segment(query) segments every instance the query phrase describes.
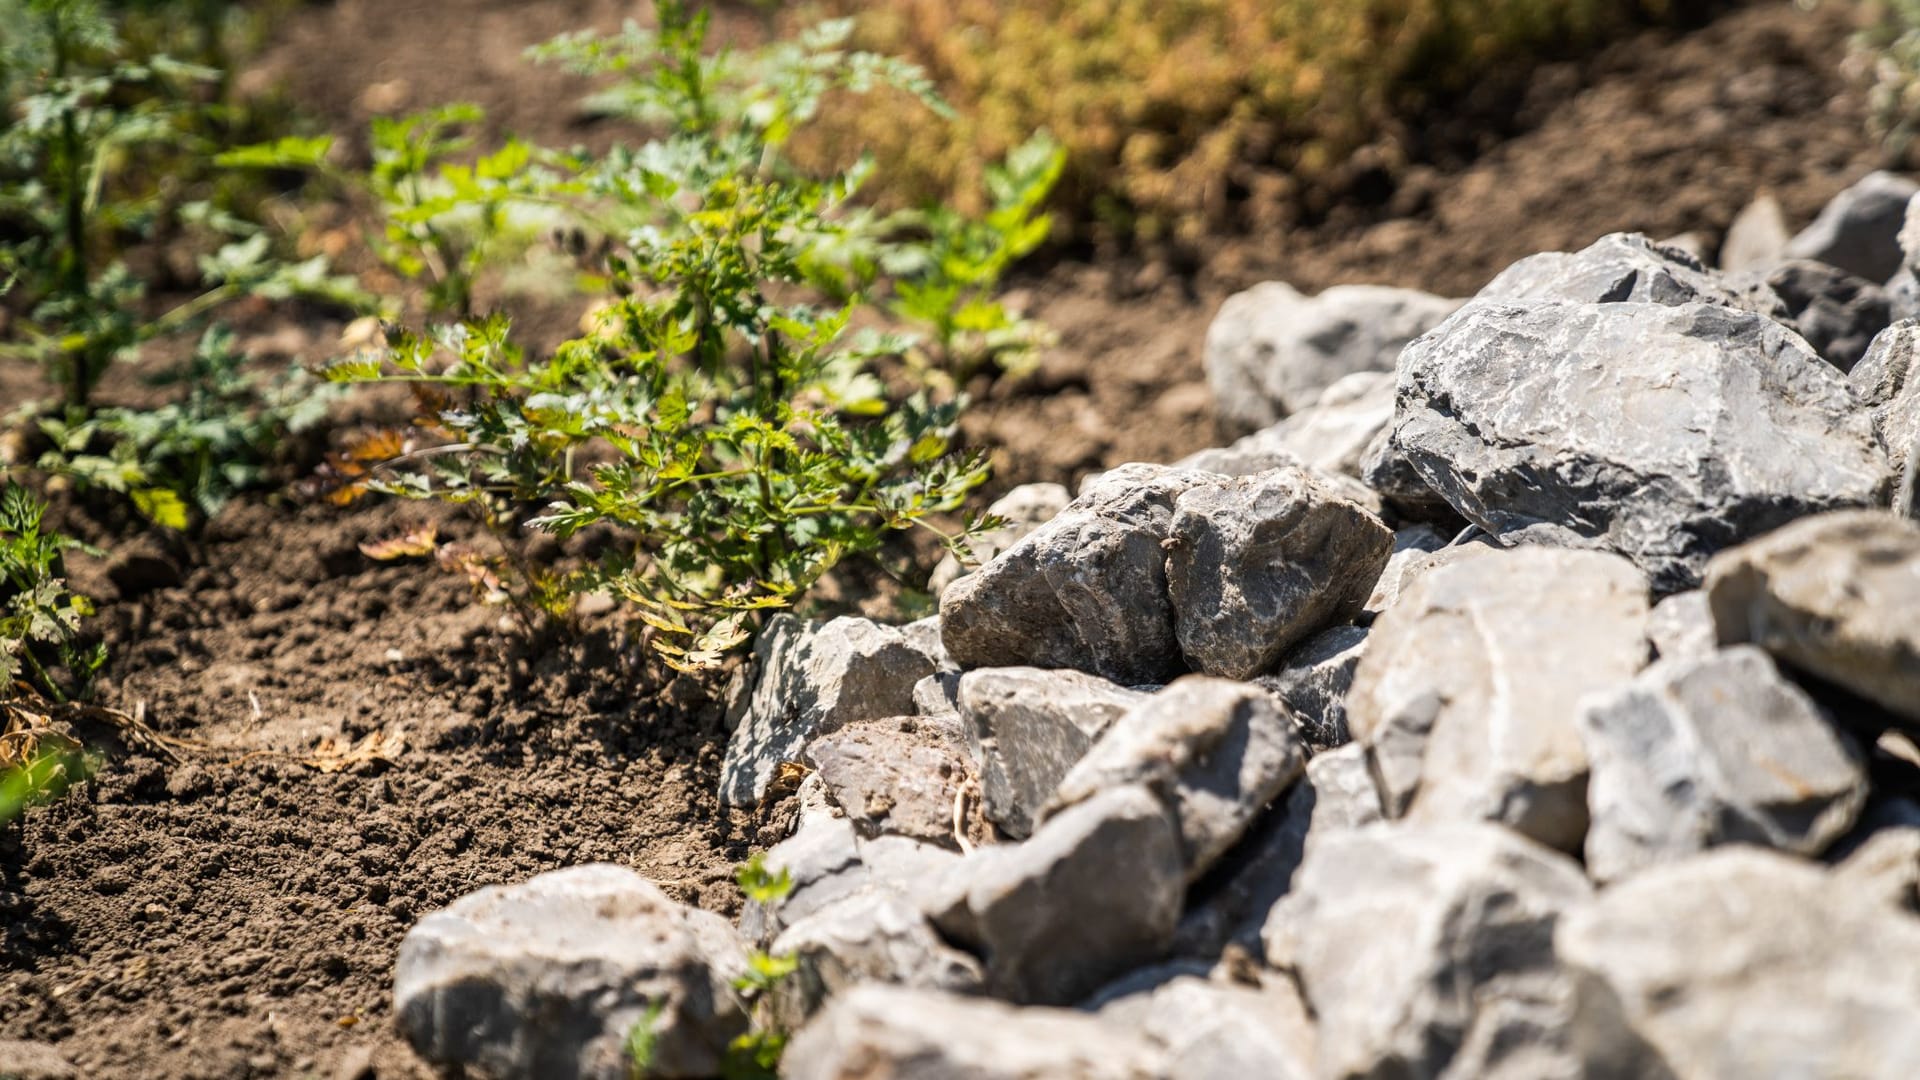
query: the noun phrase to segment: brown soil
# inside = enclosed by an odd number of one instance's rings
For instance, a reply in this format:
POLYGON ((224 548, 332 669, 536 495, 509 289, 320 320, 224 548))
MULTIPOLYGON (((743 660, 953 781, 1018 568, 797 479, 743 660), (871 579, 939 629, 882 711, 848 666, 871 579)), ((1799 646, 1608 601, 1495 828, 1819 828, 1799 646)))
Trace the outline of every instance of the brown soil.
MULTIPOLYGON (((117 744, 100 779, 0 837, 0 1037, 49 1040, 87 1077, 428 1076, 392 1031, 388 992, 394 948, 413 919, 477 887, 597 858, 637 867, 684 900, 723 911, 735 903, 729 867, 773 836, 767 824, 719 811, 712 796, 724 737, 718 708, 687 687, 665 695, 636 692, 633 649, 608 630, 569 647, 520 647, 459 583, 418 565, 370 563, 356 547, 434 515, 454 535, 462 523, 414 506, 339 510, 270 499, 234 506, 194 550, 120 538, 114 561, 88 572, 114 652, 105 699, 202 750, 117 744), (406 741, 394 758, 329 775, 303 763, 323 738, 357 741, 377 732, 406 741)), ((1516 119, 1527 130, 1461 167, 1417 173, 1383 206, 1345 208, 1312 230, 1226 239, 1198 274, 1177 277, 1161 267, 1057 265, 1021 286, 1062 339, 1034 379, 984 388, 968 430, 998 458, 999 484, 1077 476, 1128 459, 1169 459, 1214 441, 1199 342, 1225 292, 1271 275, 1311 288, 1367 279, 1464 295, 1521 255, 1580 246, 1613 229, 1718 234, 1756 191, 1772 190, 1797 222, 1879 160, 1838 71, 1849 8, 1831 1, 1809 15, 1783 0, 1749 6, 1677 40, 1650 33, 1585 64, 1543 71, 1516 119)), ((279 28, 256 80, 283 79, 305 106, 340 127, 358 127, 370 110, 478 98, 515 131, 564 142, 573 84, 520 63, 520 46, 589 22, 607 25, 628 6, 606 2, 343 0, 300 11, 279 28)), ((293 341, 329 339, 330 327, 294 327, 293 341)), ((0 400, 29 392, 0 369, 0 400)))

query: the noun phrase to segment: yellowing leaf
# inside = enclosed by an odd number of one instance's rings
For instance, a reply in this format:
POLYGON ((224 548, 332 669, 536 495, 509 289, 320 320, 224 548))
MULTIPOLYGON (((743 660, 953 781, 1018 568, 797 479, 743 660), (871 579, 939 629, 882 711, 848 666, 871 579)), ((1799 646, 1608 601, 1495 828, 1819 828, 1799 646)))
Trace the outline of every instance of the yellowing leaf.
POLYGON ((391 538, 371 543, 359 544, 360 551, 370 558, 381 561, 388 561, 408 557, 432 555, 437 547, 437 527, 429 524, 391 538))
POLYGON ((188 524, 188 513, 186 505, 179 495, 171 490, 156 488, 132 490, 131 496, 139 513, 155 524, 167 529, 184 530, 188 524))
POLYGON ((329 737, 322 738, 308 757, 300 759, 300 763, 323 773, 336 773, 376 761, 393 764, 404 749, 404 739, 398 735, 390 735, 383 731, 373 731, 356 744, 329 737))

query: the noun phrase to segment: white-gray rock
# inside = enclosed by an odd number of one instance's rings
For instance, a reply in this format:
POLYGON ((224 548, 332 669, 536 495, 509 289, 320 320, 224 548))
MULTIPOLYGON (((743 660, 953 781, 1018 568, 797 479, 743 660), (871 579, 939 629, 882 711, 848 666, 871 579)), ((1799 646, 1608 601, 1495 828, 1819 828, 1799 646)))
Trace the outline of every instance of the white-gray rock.
POLYGON ((1525 547, 1481 556, 1427 571, 1375 623, 1348 697, 1348 715, 1355 739, 1366 746, 1389 814, 1425 821, 1495 820, 1562 851, 1578 852, 1585 832, 1587 759, 1574 718, 1583 695, 1622 684, 1646 664, 1647 582, 1625 559, 1599 553, 1525 547))
POLYGON ((1796 334, 1769 318, 1717 305, 1475 303, 1402 353, 1399 408, 1391 441, 1460 513, 1503 539, 1614 550, 1636 561, 1663 594, 1694 586, 1710 554, 1805 514, 1838 507, 1885 505, 1893 480, 1884 454, 1840 373, 1813 354, 1796 334))
POLYGON ((1920 914, 1920 827, 1908 825, 1883 828, 1874 832, 1833 868, 1834 886, 1851 894, 1879 899, 1891 906, 1915 914, 1920 914))
POLYGON ((1188 664, 1198 671, 1241 680, 1268 672, 1288 650, 1318 630, 1347 621, 1358 615, 1392 552, 1393 534, 1375 515, 1334 493, 1303 469, 1282 469, 1258 475, 1190 487, 1176 501, 1166 549, 1166 578, 1171 592, 1178 641, 1188 664))
POLYGON ((1554 927, 1564 912, 1586 901, 1590 889, 1577 864, 1506 829, 1481 823, 1418 827, 1392 823, 1336 833, 1312 845, 1287 897, 1275 906, 1263 935, 1269 962, 1294 973, 1319 1023, 1317 1075, 1325 1077, 1530 1077, 1575 1075, 1564 1035, 1567 997, 1552 946, 1554 927))
MULTIPOLYGON (((1035 483, 1017 486, 991 504, 987 510, 988 516, 1005 520, 1004 525, 981 534, 969 544, 975 567, 989 561, 1062 511, 1071 502, 1071 495, 1063 484, 1051 483, 1035 483)), ((935 567, 928 582, 928 591, 935 597, 941 596, 952 582, 968 573, 970 569, 951 553, 947 553, 935 567)))
POLYGON ((1721 644, 1754 642, 1787 664, 1835 683, 1920 725, 1920 525, 1881 511, 1857 511, 1822 515, 1797 522, 1719 556, 1709 565, 1706 589, 1721 644))
POLYGON ((1718 649, 1717 635, 1705 591, 1696 589, 1673 594, 1664 598, 1653 606, 1647 621, 1647 636, 1657 657, 1664 660, 1700 660, 1712 656, 1718 649))
POLYGON ((1733 220, 1721 245, 1719 263, 1722 270, 1729 273, 1752 271, 1764 272, 1786 260, 1786 248, 1792 238, 1782 208, 1772 195, 1762 193, 1746 206, 1733 220))
POLYGON ((861 857, 858 838, 852 823, 843 816, 815 817, 804 820, 794 834, 764 852, 765 869, 776 876, 784 872, 791 877, 792 887, 784 898, 767 907, 749 900, 739 921, 742 933, 752 942, 765 946, 786 926, 868 887, 869 875, 861 857))
POLYGON ((1346 376, 1329 386, 1316 404, 1297 411, 1275 424, 1245 436, 1228 447, 1201 451, 1178 462, 1179 466, 1230 475, 1246 475, 1285 465, 1301 465, 1324 473, 1361 478, 1361 461, 1374 439, 1389 425, 1393 417, 1395 380, 1391 371, 1364 371, 1346 376))
POLYGON ((1224 983, 1192 975, 1179 975, 1140 992, 1116 998, 1099 1007, 1099 1018, 1122 1029, 1138 1032, 1164 1049, 1167 1061, 1161 1074, 1167 1080, 1255 1080, 1311 1080, 1317 1050, 1315 1029, 1297 992, 1287 980, 1275 977, 1258 986, 1224 983))
POLYGON ((1900 1080, 1920 1074, 1920 921, 1800 860, 1754 848, 1731 847, 1635 875, 1559 921, 1554 946, 1574 981, 1575 1039, 1597 1052, 1620 1044, 1622 1032, 1639 1036, 1653 1051, 1639 1069, 1617 1075, 1692 1077, 1835 1077, 1900 1080))
POLYGON ((791 1043, 782 1062, 782 1074, 792 1080, 1053 1080, 1155 1080, 1164 1074, 1160 1048, 1136 1032, 1083 1013, 1064 1009, 1016 1008, 999 1002, 869 983, 834 999, 791 1043))
POLYGON ((1221 423, 1231 430, 1254 431, 1310 406, 1339 379, 1356 372, 1390 370, 1402 346, 1436 325, 1460 303, 1411 290, 1372 286, 1337 286, 1310 298, 1281 282, 1268 282, 1228 298, 1210 325, 1205 344, 1205 365, 1221 423))
POLYGON ((1577 253, 1546 252, 1523 259, 1506 269, 1476 295, 1472 302, 1527 306, 1556 301, 1590 304, 1644 303, 1671 306, 1703 303, 1751 312, 1773 318, 1783 317, 1786 309, 1762 280, 1724 278, 1707 269, 1689 253, 1660 245, 1639 234, 1615 233, 1604 237, 1577 253))
POLYGON ((816 736, 853 721, 913 714, 913 686, 938 668, 938 659, 900 629, 853 617, 841 617, 822 623, 809 623, 787 614, 774 616, 756 644, 754 658, 755 680, 733 729, 722 769, 719 794, 723 805, 752 806, 762 799, 781 762, 799 761, 807 744, 816 736))
POLYGON ((832 798, 862 835, 894 834, 957 848, 964 836, 956 833, 955 809, 973 774, 958 732, 944 731, 917 716, 851 723, 814 740, 806 750, 807 763, 816 769, 832 798))
POLYGON ((1597 881, 1610 881, 1723 844, 1753 843, 1805 855, 1818 855, 1853 826, 1867 798, 1867 777, 1857 749, 1835 729, 1807 695, 1781 676, 1763 651, 1742 645, 1699 660, 1670 660, 1655 664, 1623 689, 1589 700, 1579 717, 1591 765, 1588 798, 1592 821, 1585 844, 1587 870, 1597 881))
POLYGON ((1029 836, 1035 816, 1070 770, 1112 722, 1147 696, 1083 672, 1016 667, 979 669, 962 675, 958 693, 959 711, 965 719, 974 759, 979 762, 986 816, 1012 837, 1029 836))
POLYGON ((1920 377, 1915 377, 1915 356, 1920 353, 1920 320, 1909 319, 1890 326, 1876 337, 1865 356, 1849 375, 1849 383, 1856 396, 1868 406, 1870 418, 1896 474, 1911 475, 1915 448, 1920 446, 1920 377))
POLYGON ((1173 939, 1185 885, 1179 830, 1162 801, 1142 786, 1109 789, 1050 818, 1025 843, 977 849, 945 875, 960 895, 927 903, 928 912, 947 938, 985 957, 990 994, 1019 1003, 1072 1005, 1120 974, 1161 957, 1173 939))
POLYGON ((976 959, 945 944, 916 905, 894 892, 877 890, 857 893, 795 922, 780 934, 768 951, 773 955, 793 958, 797 963, 796 971, 777 985, 774 995, 776 1011, 783 1026, 796 1028, 828 999, 864 983, 875 982, 958 993, 975 993, 983 986, 984 972, 976 959))
POLYGON ((714 1075, 730 1039, 746 1030, 747 1018, 730 985, 745 969, 745 948, 731 926, 717 915, 675 904, 648 880, 625 868, 595 863, 542 874, 521 884, 484 888, 421 920, 401 942, 395 971, 394 1006, 398 1027, 421 1056, 444 1067, 474 1066, 503 1078, 584 1077, 623 1080, 630 1074, 624 1044, 631 1028, 650 1018, 655 1040, 654 1076, 689 1077, 714 1075))
POLYGON ((1814 222, 1790 240, 1785 253, 1788 258, 1818 260, 1874 282, 1887 281, 1900 269, 1903 261, 1899 240, 1909 201, 1920 191, 1920 185, 1891 173, 1880 171, 1870 173, 1828 202, 1814 222))
POLYGON ((1305 755, 1288 719, 1265 692, 1248 684, 1203 676, 1188 676, 1174 682, 1118 718, 1063 780, 1041 816, 1043 831, 1046 822, 1111 790, 1137 784, 1152 792, 1171 812, 1179 831, 1187 881, 1192 882, 1213 865, 1282 790, 1302 773, 1305 755))
POLYGON ((964 733, 965 723, 958 709, 958 689, 961 676, 959 672, 939 672, 916 683, 912 694, 915 713, 942 728, 964 733))
POLYGON ((983 567, 951 585, 941 600, 942 636, 949 653, 963 668, 1030 666, 1084 670, 1124 684, 1161 683, 1185 670, 1175 635, 1173 607, 1167 589, 1165 541, 1170 533, 1175 499, 1194 485, 1220 481, 1207 474, 1132 463, 1116 468, 1091 485, 1061 513, 983 567))
POLYGON ((1253 680, 1281 703, 1305 741, 1314 748, 1339 747, 1351 741, 1346 712, 1346 697, 1369 633, 1366 628, 1348 625, 1332 627, 1311 637, 1287 654, 1274 674, 1253 680))

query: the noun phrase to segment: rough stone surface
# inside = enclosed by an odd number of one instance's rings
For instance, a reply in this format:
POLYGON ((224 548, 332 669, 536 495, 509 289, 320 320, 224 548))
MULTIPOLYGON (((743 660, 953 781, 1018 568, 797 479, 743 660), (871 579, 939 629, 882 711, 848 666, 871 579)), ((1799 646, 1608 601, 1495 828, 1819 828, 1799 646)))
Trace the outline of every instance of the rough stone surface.
POLYGON ((1015 838, 1028 836, 1035 816, 1073 766, 1112 722, 1147 696, 1083 672, 1017 668, 979 669, 961 676, 958 693, 959 710, 964 717, 974 759, 979 762, 986 816, 1015 838))
POLYGON ((1188 676, 1158 692, 1116 720, 1058 786, 1041 819, 1043 823, 1106 792, 1129 785, 1142 785, 1167 805, 1178 827, 1187 881, 1196 879, 1233 845, 1276 795, 1300 775, 1305 763, 1302 748, 1288 720, 1267 694, 1248 684, 1203 676, 1188 676))
POLYGON ((763 945, 769 942, 787 925, 867 887, 870 878, 861 858, 857 835, 851 822, 843 816, 806 819, 795 833, 766 851, 764 864, 771 874, 787 873, 794 883, 785 898, 768 907, 749 900, 740 921, 741 932, 751 941, 763 945))
POLYGON ((1915 450, 1920 447, 1920 377, 1914 377, 1916 355, 1920 353, 1920 320, 1908 320, 1892 325, 1875 338, 1865 358, 1851 371, 1849 382, 1856 395, 1869 407, 1869 415, 1895 472, 1910 478, 1916 463, 1915 450))
POLYGON ((1356 372, 1390 370, 1403 345, 1440 322, 1460 303, 1411 290, 1371 286, 1337 286, 1311 298, 1280 282, 1268 282, 1228 298, 1210 326, 1205 343, 1205 365, 1221 423, 1243 432, 1260 429, 1314 404, 1338 379, 1356 372))
POLYGON ((1100 1006, 1099 1017, 1115 1026, 1138 1032, 1164 1049, 1167 1058, 1161 1074, 1167 1080, 1221 1080, 1227 1078, 1274 1080, 1310 1080, 1316 1052, 1316 1033, 1296 990, 1285 979, 1273 978, 1258 986, 1227 984, 1191 975, 1178 975, 1147 990, 1114 999, 1100 1006))
POLYGON ((1835 886, 1851 894, 1879 899, 1893 907, 1920 915, 1920 827, 1908 825, 1880 829, 1867 838, 1833 868, 1835 886))
POLYGON ((1274 696, 1284 707, 1306 744, 1321 748, 1340 746, 1350 741, 1345 700, 1368 636, 1368 629, 1355 626, 1336 626, 1314 635, 1287 654, 1275 673, 1253 681, 1274 696))
POLYGON ((1866 352, 1874 337, 1887 327, 1891 318, 1887 294, 1876 284, 1820 262, 1799 259, 1773 269, 1764 279, 1786 306, 1791 324, 1821 357, 1842 371, 1850 371, 1866 352))
POLYGON ((1854 825, 1867 797, 1867 778, 1861 757, 1801 690, 1781 677, 1765 653, 1744 645, 1701 659, 1658 662, 1621 690, 1587 702, 1579 721, 1591 763, 1588 797, 1592 820, 1585 846, 1587 869, 1596 880, 1609 881, 1726 843, 1758 844, 1810 856, 1819 854, 1854 825))
POLYGON ((1181 466, 1230 475, 1245 475, 1295 463, 1329 474, 1360 478, 1363 456, 1376 437, 1390 424, 1393 415, 1395 378, 1390 371, 1367 371, 1345 376, 1328 388, 1318 402, 1268 427, 1243 437, 1229 447, 1201 451, 1179 462, 1181 466))
POLYGON ((1891 1080, 1920 1075, 1920 921, 1800 860, 1754 848, 1732 847, 1645 872, 1602 892, 1594 902, 1567 914, 1555 929, 1555 950, 1572 975, 1576 1041, 1596 1049, 1619 1044, 1622 1031, 1640 1037, 1653 1051, 1634 1075, 1686 1077, 1855 1077, 1891 1080))
POLYGON ((1269 962, 1294 973, 1319 1023, 1317 1075, 1351 1077, 1572 1075, 1563 1042, 1565 991, 1550 941, 1562 913, 1586 901, 1590 890, 1576 863, 1494 825, 1470 824, 1418 827, 1393 823, 1337 833, 1314 844, 1285 899, 1275 906, 1263 935, 1269 962))
POLYGON ((1355 738, 1366 745, 1388 812, 1424 821, 1483 819, 1499 822, 1568 853, 1579 851, 1587 820, 1585 789, 1587 759, 1574 718, 1582 695, 1622 684, 1648 662, 1645 628, 1648 605, 1646 582, 1625 560, 1605 554, 1530 547, 1476 557, 1426 572, 1375 624, 1348 698, 1348 714, 1355 738))
POLYGON ((1647 636, 1659 660, 1701 660, 1712 656, 1718 648, 1717 635, 1706 593, 1696 589, 1670 595, 1654 605, 1647 620, 1647 636))
POLYGON ((964 732, 964 723, 958 708, 958 689, 961 676, 958 672, 942 672, 928 677, 915 684, 912 697, 916 714, 941 727, 964 732))
POLYGON ((1758 271, 1764 272, 1786 260, 1785 250, 1792 237, 1782 208, 1772 195, 1762 194, 1749 203, 1733 220, 1721 245, 1719 265, 1726 272, 1758 271))
POLYGON ((1540 302, 1561 301, 1588 304, 1642 303, 1673 306, 1701 303, 1751 312, 1773 318, 1785 317, 1785 308, 1763 281, 1725 278, 1708 270, 1689 253, 1660 245, 1639 234, 1617 233, 1604 237, 1577 253, 1546 252, 1520 260, 1499 275, 1473 298, 1475 304, 1498 303, 1537 306, 1540 302))
POLYGON ((1020 1003, 1071 1005, 1116 976, 1160 957, 1171 943, 1178 919, 1185 882, 1179 830, 1162 801, 1143 786, 1127 786, 1104 791, 1053 816, 1024 843, 976 849, 946 876, 963 890, 956 902, 930 903, 930 913, 946 937, 984 956, 991 995, 1020 1003))
POLYGON ((1162 1052, 1142 1035, 1083 1013, 1062 1009, 1016 1008, 997 1002, 920 990, 869 984, 837 997, 792 1041, 782 1062, 782 1074, 792 1080, 1042 1080, 1153 1080, 1162 1075, 1162 1052))
POLYGON ((1475 303, 1402 353, 1399 407, 1392 441, 1461 514, 1503 539, 1615 550, 1637 562, 1663 593, 1694 586, 1710 554, 1805 514, 1846 506, 1884 505, 1893 484, 1885 456, 1840 373, 1813 354, 1799 337, 1771 319, 1715 305, 1475 303))
POLYGON ((813 624, 782 613, 771 621, 756 645, 754 659, 755 680, 730 739, 720 781, 720 795, 723 805, 750 806, 762 799, 780 763, 797 760, 813 737, 853 721, 912 714, 914 685, 937 669, 939 660, 901 630, 851 616, 813 624))
POLYGON ((913 716, 852 723, 814 741, 806 750, 807 763, 817 770, 833 799, 862 835, 896 834, 957 848, 962 838, 955 833, 955 809, 959 793, 972 776, 964 748, 953 736, 913 716))
POLYGON ((1428 569, 1464 558, 1502 549, 1476 527, 1470 527, 1474 538, 1455 544, 1426 524, 1415 524, 1396 531, 1395 549, 1368 599, 1363 617, 1371 619, 1395 603, 1406 585, 1428 569))
POLYGON ((1462 520, 1447 500, 1430 486, 1408 456, 1397 447, 1392 438, 1393 428, 1391 424, 1376 434, 1361 458, 1359 476, 1364 485, 1379 494, 1385 508, 1399 522, 1437 522, 1446 530, 1456 529, 1462 520))
POLYGON ((775 1005, 784 1027, 795 1028, 830 998, 863 983, 876 982, 959 993, 977 992, 984 982, 984 972, 976 959, 945 944, 915 904, 890 891, 869 891, 850 896, 797 922, 782 932, 769 950, 773 955, 793 957, 798 968, 776 988, 775 1005))
MULTIPOLYGON (((1055 483, 1037 483, 1017 486, 988 506, 987 515, 1004 519, 1005 525, 982 534, 971 541, 969 545, 977 563, 985 564, 1061 512, 1072 500, 1065 486, 1055 483)), ((928 591, 938 598, 953 581, 965 575, 969 570, 950 552, 936 566, 929 579, 928 591)))
POLYGON ((1902 267, 1903 257, 1898 238, 1906 217, 1908 203, 1920 190, 1920 185, 1888 172, 1872 172, 1831 200, 1812 224, 1791 239, 1784 251, 1788 258, 1817 260, 1874 282, 1887 281, 1902 267))
POLYGON ((1136 464, 1119 467, 1088 487, 1069 507, 985 566, 951 585, 941 600, 942 635, 949 654, 964 668, 1026 665, 1084 670, 1124 684, 1161 683, 1183 671, 1168 592, 1163 543, 1169 536, 1177 496, 1197 484, 1219 480, 1207 474, 1136 464))
POLYGON ((1706 589, 1721 644, 1757 643, 1786 664, 1813 673, 1920 725, 1920 525, 1880 511, 1826 514, 1801 521, 1717 557, 1709 567, 1706 589))
POLYGON ((656 1076, 688 1077, 713 1075, 728 1042, 748 1024, 729 982, 744 970, 744 948, 733 928, 715 914, 681 907, 639 874, 614 865, 593 864, 543 874, 518 885, 488 887, 422 919, 401 942, 395 973, 395 1013, 399 1028, 424 1058, 447 1067, 475 1066, 501 1078, 572 1076, 622 1080, 630 1074, 624 1042, 631 1027, 652 1015, 656 1076))
POLYGON ((1167 546, 1166 575, 1174 608, 1178 641, 1189 664, 1198 671, 1242 680, 1269 671, 1289 649, 1316 631, 1357 616, 1392 551, 1393 534, 1375 515, 1333 493, 1304 470, 1284 469, 1187 489, 1176 501, 1167 546))

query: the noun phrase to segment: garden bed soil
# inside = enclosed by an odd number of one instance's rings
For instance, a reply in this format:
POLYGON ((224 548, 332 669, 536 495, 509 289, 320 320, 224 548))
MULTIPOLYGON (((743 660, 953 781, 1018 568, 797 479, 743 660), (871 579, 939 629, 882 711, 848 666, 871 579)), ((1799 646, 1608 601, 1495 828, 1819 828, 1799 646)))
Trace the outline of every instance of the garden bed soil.
MULTIPOLYGON (((415 919, 473 889, 574 863, 605 859, 639 869, 683 901, 729 913, 737 903, 731 866, 780 836, 782 812, 723 812, 714 796, 726 731, 713 691, 683 681, 662 692, 637 692, 637 651, 609 624, 570 644, 527 646, 457 580, 416 563, 372 563, 357 546, 431 520, 462 536, 464 521, 428 507, 369 504, 345 510, 276 496, 236 503, 192 546, 111 534, 114 556, 75 575, 100 597, 112 657, 103 699, 174 741, 171 750, 109 728, 91 732, 110 757, 98 780, 0 835, 0 1038, 46 1041, 85 1077, 431 1076, 393 1031, 388 985, 397 942, 415 919), (390 756, 345 766, 321 747, 360 747, 377 734, 390 756)), ((1019 286, 1062 340, 1034 379, 984 388, 967 433, 996 454, 997 486, 1077 477, 1126 460, 1166 460, 1215 442, 1199 347, 1214 306, 1230 290, 1272 275, 1309 287, 1372 280, 1464 295, 1523 254, 1581 246, 1610 229, 1717 234, 1756 191, 1772 191, 1796 223, 1881 160, 1863 130, 1861 99, 1839 77, 1848 6, 1829 2, 1810 15, 1778 1, 1741 9, 1676 40, 1650 33, 1587 62, 1541 72, 1520 118, 1529 129, 1455 170, 1416 175, 1392 204, 1341 212, 1311 231, 1224 239, 1201 273, 1181 277, 1155 265, 1054 265, 1019 286)), ((294 14, 253 78, 284 80, 304 104, 346 128, 372 108, 472 97, 527 133, 565 110, 575 88, 518 62, 520 45, 613 13, 611 4, 336 2, 294 14)), ((279 328, 282 353, 317 353, 339 328, 326 323, 279 328)), ((0 371, 0 396, 19 401, 33 387, 0 371)))

